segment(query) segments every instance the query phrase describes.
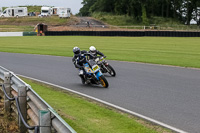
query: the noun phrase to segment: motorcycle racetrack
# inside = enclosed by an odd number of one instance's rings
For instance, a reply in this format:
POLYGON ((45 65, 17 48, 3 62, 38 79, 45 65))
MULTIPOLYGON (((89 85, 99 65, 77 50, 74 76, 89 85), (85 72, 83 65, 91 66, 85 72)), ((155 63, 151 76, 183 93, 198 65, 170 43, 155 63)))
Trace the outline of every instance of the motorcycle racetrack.
POLYGON ((107 61, 112 65, 116 72, 116 77, 112 77, 108 74, 104 74, 109 83, 109 88, 103 88, 102 86, 88 85, 82 85, 81 81, 78 75, 78 70, 75 69, 70 57, 51 56, 41 55, 20 54, 0 52, 0 64, 4 67, 14 72, 14 73, 30 77, 51 83, 64 87, 69 88, 73 90, 99 99, 113 104, 148 117, 182 130, 187 132, 196 133, 200 132, 200 114, 199 116, 200 108, 199 104, 200 102, 200 69, 194 69, 178 67, 157 65, 140 63, 134 63, 118 61, 107 61))

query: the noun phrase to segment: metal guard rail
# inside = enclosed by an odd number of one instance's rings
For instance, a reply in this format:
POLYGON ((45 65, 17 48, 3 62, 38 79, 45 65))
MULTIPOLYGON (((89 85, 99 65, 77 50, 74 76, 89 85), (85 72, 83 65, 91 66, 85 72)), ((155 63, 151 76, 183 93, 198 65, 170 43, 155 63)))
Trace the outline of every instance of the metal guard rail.
POLYGON ((23 123, 26 127, 27 129, 31 130, 35 130, 35 133, 38 133, 38 126, 29 126, 26 122, 23 117, 20 109, 18 97, 15 96, 14 98, 9 97, 5 90, 5 88, 4 84, 0 85, 2 86, 3 91, 5 95, 9 101, 14 101, 15 99, 16 103, 16 106, 20 117, 23 123))
MULTIPOLYGON (((26 83, 17 76, 12 72, 11 72, 3 67, 0 66, 0 79, 1 79, 5 82, 6 78, 5 77, 5 73, 9 73, 10 75, 10 84, 11 88, 17 92, 19 91, 20 86, 25 86, 27 95, 27 101, 31 100, 30 99, 30 96, 36 97, 36 101, 34 102, 39 102, 40 105, 37 106, 42 110, 44 110, 44 108, 50 112, 51 122, 51 127, 52 127, 59 133, 76 133, 76 131, 60 117, 52 107, 37 94, 31 87, 31 86, 26 83)), ((3 84, 1 86, 6 98, 10 101, 16 101, 16 105, 18 113, 21 119, 21 120, 26 128, 30 130, 35 130, 35 133, 41 132, 40 131, 40 126, 29 126, 24 119, 22 115, 20 107, 19 102, 18 96, 14 96, 14 98, 9 97, 7 93, 6 94, 5 85, 6 85, 5 83, 3 84)), ((31 108, 30 105, 29 107, 31 108)))

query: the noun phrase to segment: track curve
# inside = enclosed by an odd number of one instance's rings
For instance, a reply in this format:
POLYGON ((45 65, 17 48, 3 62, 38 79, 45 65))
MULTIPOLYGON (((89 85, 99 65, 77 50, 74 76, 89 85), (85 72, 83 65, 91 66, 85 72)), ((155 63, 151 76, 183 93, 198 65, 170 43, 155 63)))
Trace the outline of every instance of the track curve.
POLYGON ((188 132, 196 133, 200 133, 200 105, 199 107, 200 99, 200 69, 190 69, 177 67, 154 65, 150 64, 109 61, 109 63, 113 66, 117 73, 117 77, 112 77, 107 74, 105 76, 109 83, 109 88, 103 88, 100 86, 96 86, 82 85, 80 79, 77 74, 78 72, 73 65, 70 57, 63 57, 53 56, 22 54, 6 53, 0 52, 0 65, 16 73, 62 86, 97 98, 143 115, 175 127, 188 132))

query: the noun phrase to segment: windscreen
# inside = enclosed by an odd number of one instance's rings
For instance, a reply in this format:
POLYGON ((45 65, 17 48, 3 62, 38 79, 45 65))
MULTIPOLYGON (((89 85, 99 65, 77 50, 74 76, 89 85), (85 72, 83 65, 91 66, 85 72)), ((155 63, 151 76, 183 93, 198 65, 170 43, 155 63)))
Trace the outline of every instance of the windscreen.
POLYGON ((48 10, 42 10, 42 13, 48 13, 48 10))

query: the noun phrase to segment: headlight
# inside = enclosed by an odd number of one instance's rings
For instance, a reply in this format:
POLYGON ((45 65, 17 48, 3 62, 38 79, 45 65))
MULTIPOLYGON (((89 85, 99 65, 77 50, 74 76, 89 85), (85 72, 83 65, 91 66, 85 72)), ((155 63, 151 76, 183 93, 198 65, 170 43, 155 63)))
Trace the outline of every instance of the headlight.
POLYGON ((99 61, 99 58, 97 58, 96 57, 95 62, 99 61))

